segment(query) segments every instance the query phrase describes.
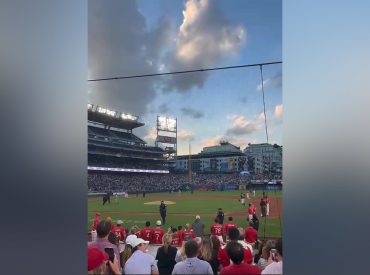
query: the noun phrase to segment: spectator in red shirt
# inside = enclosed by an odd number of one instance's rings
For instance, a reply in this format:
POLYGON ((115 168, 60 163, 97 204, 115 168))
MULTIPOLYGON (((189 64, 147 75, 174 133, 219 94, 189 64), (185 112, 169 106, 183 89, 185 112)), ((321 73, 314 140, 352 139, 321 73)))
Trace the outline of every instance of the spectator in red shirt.
MULTIPOLYGON (((224 249, 220 249, 218 255, 218 259, 223 267, 229 266, 230 264, 230 259, 227 254, 226 249, 225 247, 224 249)), ((234 242, 238 243, 239 234, 239 230, 237 228, 231 227, 229 230, 229 234, 228 236, 229 242, 234 242)), ((251 264, 253 260, 251 251, 248 249, 244 249, 243 247, 244 251, 244 262, 251 264)))
POLYGON ((146 241, 152 241, 153 230, 154 229, 150 228, 150 221, 146 221, 145 227, 140 230, 140 238, 144 239, 146 241))
POLYGON ((186 229, 183 231, 182 236, 182 241, 187 241, 196 237, 196 236, 195 232, 191 229, 191 225, 190 224, 186 224, 186 229))
POLYGON ((123 223, 123 221, 122 220, 118 220, 116 224, 118 225, 114 228, 113 232, 116 236, 119 243, 119 241, 125 241, 123 240, 127 237, 126 236, 125 228, 121 226, 123 223))
POLYGON ((164 229, 161 228, 161 221, 159 220, 158 219, 156 223, 157 227, 153 229, 152 240, 151 244, 156 244, 160 245, 162 244, 162 240, 163 236, 165 233, 164 229))
POLYGON ((220 275, 224 275, 245 274, 247 275, 252 274, 261 274, 261 270, 256 266, 251 265, 244 262, 243 263, 244 257, 244 251, 245 251, 241 244, 233 241, 227 244, 225 248, 228 256, 232 262, 232 264, 228 266, 222 268, 220 275))
POLYGON ((229 217, 228 220, 228 221, 224 226, 224 232, 227 236, 228 234, 229 230, 232 226, 233 227, 237 228, 237 224, 233 222, 233 217, 229 217))
POLYGON ((90 230, 95 231, 96 231, 96 227, 99 223, 100 222, 100 218, 101 214, 98 212, 95 214, 95 218, 92 224, 92 229, 90 230))
POLYGON ((248 226, 245 230, 245 241, 253 246, 257 240, 258 234, 258 233, 253 227, 253 221, 249 221, 249 228, 248 226))

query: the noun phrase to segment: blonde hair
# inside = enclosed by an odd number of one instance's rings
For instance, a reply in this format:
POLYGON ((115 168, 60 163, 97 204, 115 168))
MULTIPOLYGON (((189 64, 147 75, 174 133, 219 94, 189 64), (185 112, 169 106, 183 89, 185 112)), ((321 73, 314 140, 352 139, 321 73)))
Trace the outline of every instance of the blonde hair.
POLYGON ((88 271, 87 275, 103 275, 108 273, 107 266, 106 264, 102 263, 100 266, 92 270, 88 271))
POLYGON ((179 250, 181 257, 186 258, 185 247, 185 245, 187 241, 183 241, 182 244, 181 248, 179 250))
POLYGON ((168 252, 168 248, 171 243, 172 239, 172 238, 171 234, 170 234, 167 233, 163 235, 162 241, 164 249, 164 253, 167 254, 168 252))
POLYGON ((125 264, 130 257, 131 257, 132 253, 132 249, 131 245, 127 244, 126 243, 124 249, 120 254, 120 263, 122 268, 124 268, 125 264))
POLYGON ((212 244, 211 239, 209 236, 205 236, 202 240, 201 245, 199 256, 199 258, 200 258, 206 261, 210 261, 212 258, 212 244))
POLYGON ((105 221, 108 222, 112 223, 112 218, 108 216, 109 217, 106 217, 105 221))

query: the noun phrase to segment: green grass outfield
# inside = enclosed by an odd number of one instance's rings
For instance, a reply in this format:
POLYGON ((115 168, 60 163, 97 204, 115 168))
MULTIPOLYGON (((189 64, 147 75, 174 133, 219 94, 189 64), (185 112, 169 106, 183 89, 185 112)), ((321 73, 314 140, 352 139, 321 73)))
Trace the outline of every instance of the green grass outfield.
MULTIPOLYGON (((88 214, 87 229, 91 229, 91 223, 95 216, 95 212, 101 212, 103 218, 110 216, 114 222, 119 219, 123 220, 125 227, 130 227, 135 224, 142 228, 148 219, 153 227, 156 220, 160 219, 158 205, 146 205, 145 202, 150 202, 163 200, 175 202, 177 204, 167 205, 167 215, 165 228, 171 225, 176 226, 194 222, 195 214, 199 214, 206 227, 207 234, 216 215, 218 207, 222 207, 225 213, 225 221, 227 221, 228 213, 232 214, 233 217, 238 226, 245 228, 247 224, 246 218, 247 206, 242 206, 238 200, 241 191, 195 191, 193 195, 188 192, 184 192, 180 195, 176 193, 171 194, 165 193, 146 194, 146 198, 143 198, 141 193, 137 199, 135 194, 131 194, 128 198, 119 197, 116 203, 115 196, 111 197, 111 203, 103 206, 101 197, 90 197, 88 200, 88 214)), ((277 212, 275 208, 275 212, 279 214, 266 218, 265 237, 281 237, 281 231, 279 215, 282 216, 281 209, 277 212)), ((281 207, 281 203, 282 191, 269 191, 268 193, 270 200, 270 212, 274 212, 273 207, 281 207)), ((255 198, 251 198, 259 211, 259 201, 262 195, 262 191, 257 191, 255 198)), ((259 234, 261 238, 264 234, 264 227, 265 219, 260 217, 260 223, 259 234)))

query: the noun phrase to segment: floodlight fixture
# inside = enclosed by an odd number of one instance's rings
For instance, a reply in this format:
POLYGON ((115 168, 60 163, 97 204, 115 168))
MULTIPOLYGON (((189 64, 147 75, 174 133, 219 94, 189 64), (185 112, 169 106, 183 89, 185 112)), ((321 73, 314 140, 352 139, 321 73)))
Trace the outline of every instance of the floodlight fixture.
POLYGON ((111 110, 107 109, 106 112, 106 114, 110 116, 115 117, 116 113, 116 111, 111 110))
POLYGON ((107 112, 107 109, 99 106, 98 105, 97 110, 98 112, 104 114, 107 112))
POLYGON ((137 120, 137 117, 133 116, 134 115, 122 113, 121 116, 122 119, 127 120, 134 120, 132 121, 137 120))

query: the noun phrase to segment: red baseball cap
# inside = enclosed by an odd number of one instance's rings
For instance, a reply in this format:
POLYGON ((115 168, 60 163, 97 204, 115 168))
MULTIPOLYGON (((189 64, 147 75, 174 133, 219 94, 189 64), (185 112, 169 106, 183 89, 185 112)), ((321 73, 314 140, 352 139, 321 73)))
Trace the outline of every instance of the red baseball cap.
POLYGON ((95 212, 97 213, 94 215, 99 216, 102 214, 100 212, 95 212))
POLYGON ((98 267, 105 261, 109 260, 109 257, 107 253, 103 252, 96 247, 90 246, 88 248, 88 271, 90 271, 98 267))

